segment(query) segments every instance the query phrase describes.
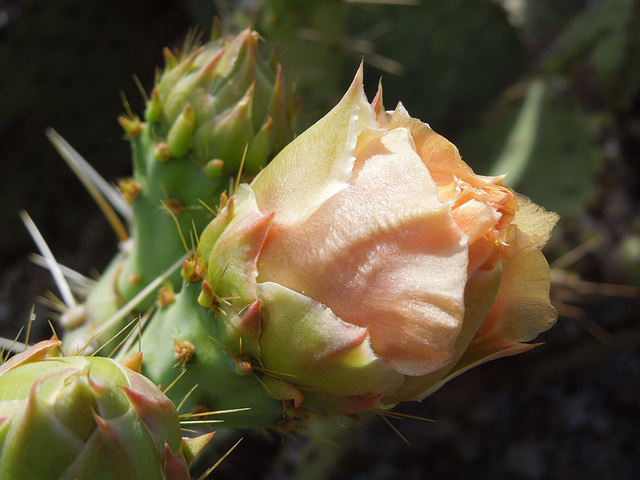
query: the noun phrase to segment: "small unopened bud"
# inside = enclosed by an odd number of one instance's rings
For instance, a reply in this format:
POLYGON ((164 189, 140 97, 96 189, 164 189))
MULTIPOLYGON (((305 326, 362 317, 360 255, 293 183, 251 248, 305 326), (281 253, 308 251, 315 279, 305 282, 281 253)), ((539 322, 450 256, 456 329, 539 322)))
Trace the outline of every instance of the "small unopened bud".
POLYGON ((153 155, 156 160, 160 162, 164 162, 168 161, 171 157, 171 153, 168 146, 164 141, 160 143, 156 144, 153 150, 153 155))
POLYGON ((189 282, 194 282, 199 280, 203 277, 206 272, 206 266, 204 261, 201 256, 196 256, 198 257, 191 258, 184 261, 182 270, 181 274, 184 279, 189 282))
POLYGON ((156 303, 158 307, 163 308, 171 304, 175 301, 175 293, 173 287, 169 285, 161 287, 158 293, 158 297, 156 303))
POLYGON ((127 203, 132 204, 134 199, 139 196, 141 189, 141 184, 135 181, 132 177, 121 179, 118 183, 118 187, 122 193, 123 197, 127 203))
POLYGON ((241 375, 247 375, 253 372, 253 368, 252 364, 249 361, 242 359, 235 361, 235 370, 236 374, 241 375))
POLYGON ((127 135, 132 138, 137 138, 142 131, 144 125, 137 116, 129 117, 123 116, 118 117, 118 121, 121 126, 124 130, 127 135))
POLYGON ((213 304, 215 299, 215 294, 213 290, 207 281, 203 279, 202 284, 202 290, 198 298, 198 303, 202 306, 206 308, 210 308, 213 304))
POLYGON ((178 117, 168 133, 167 140, 168 148, 172 156, 179 158, 187 154, 191 146, 191 142, 195 128, 196 119, 194 110, 189 103, 183 111, 178 117))
POLYGON ((148 102, 146 108, 145 117, 148 122, 153 123, 159 121, 162 114, 163 107, 157 88, 152 91, 151 97, 148 102))
POLYGON ((213 180, 220 177, 223 173, 224 162, 219 159, 213 159, 208 162, 204 167, 204 174, 208 179, 213 180))

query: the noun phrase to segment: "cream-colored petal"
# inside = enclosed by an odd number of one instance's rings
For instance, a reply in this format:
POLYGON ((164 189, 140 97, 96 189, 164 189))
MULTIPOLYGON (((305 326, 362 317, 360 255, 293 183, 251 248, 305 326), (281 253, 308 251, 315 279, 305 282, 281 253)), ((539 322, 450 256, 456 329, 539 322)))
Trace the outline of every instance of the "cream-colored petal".
POLYGON ((464 290, 467 277, 467 240, 451 219, 448 206, 439 202, 437 188, 420 158, 415 152, 407 129, 399 128, 373 141, 379 145, 363 147, 356 163, 352 184, 329 200, 303 224, 293 229, 274 223, 259 259, 259 281, 274 281, 308 296, 330 307, 337 316, 352 324, 369 328, 374 351, 400 373, 412 375, 421 375, 439 368, 450 360, 464 313, 464 290))
POLYGON ((358 133, 368 127, 376 127, 375 113, 365 97, 362 82, 362 66, 358 71, 350 88, 340 102, 323 118, 299 136, 279 153, 267 167, 256 178, 252 184, 260 209, 265 213, 276 211, 276 222, 285 225, 293 225, 301 223, 320 207, 326 200, 348 186, 351 177, 354 161, 354 152, 358 133))
POLYGON ((516 252, 529 247, 542 248, 548 241, 551 235, 553 228, 560 218, 558 214, 549 211, 531 201, 528 197, 517 194, 517 200, 519 205, 519 209, 512 223, 518 230, 512 229, 510 237, 508 241, 510 245, 510 255, 514 255, 516 252))

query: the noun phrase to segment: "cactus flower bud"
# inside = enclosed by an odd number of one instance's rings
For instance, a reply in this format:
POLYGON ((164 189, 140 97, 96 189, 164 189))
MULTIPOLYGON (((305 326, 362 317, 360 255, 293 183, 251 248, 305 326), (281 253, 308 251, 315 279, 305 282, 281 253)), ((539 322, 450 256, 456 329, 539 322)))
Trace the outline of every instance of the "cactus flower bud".
MULTIPOLYGON (((188 467, 198 449, 202 448, 211 435, 183 441, 176 408, 157 386, 129 367, 106 358, 92 357, 57 357, 52 354, 61 343, 57 340, 48 340, 37 344, 0 366, 0 478, 23 479, 99 480, 110 479, 188 480, 188 467)), ((141 359, 135 356, 128 365, 139 368, 141 359)))
POLYGON ((504 186, 502 177, 478 176, 463 162, 455 146, 409 115, 401 103, 393 112, 384 112, 381 90, 371 105, 364 96, 361 69, 341 102, 309 130, 297 137, 248 185, 242 185, 200 236, 201 255, 208 261, 205 279, 218 298, 220 340, 236 354, 241 344, 244 360, 269 372, 265 387, 271 397, 345 414, 422 398, 443 382, 476 364, 532 348, 529 342, 553 324, 557 315, 549 302, 549 269, 540 249, 546 243, 557 217, 504 186))
POLYGON ((295 103, 289 105, 281 68, 261 58, 258 51, 259 34, 249 28, 230 40, 222 38, 211 41, 199 49, 187 49, 177 58, 172 54, 168 55, 165 68, 147 104, 146 120, 152 124, 161 124, 155 135, 166 135, 171 155, 181 157, 192 149, 198 163, 204 166, 212 157, 222 159, 226 173, 238 170, 246 145, 253 154, 252 161, 244 164, 247 172, 253 175, 292 138, 297 107, 295 103))

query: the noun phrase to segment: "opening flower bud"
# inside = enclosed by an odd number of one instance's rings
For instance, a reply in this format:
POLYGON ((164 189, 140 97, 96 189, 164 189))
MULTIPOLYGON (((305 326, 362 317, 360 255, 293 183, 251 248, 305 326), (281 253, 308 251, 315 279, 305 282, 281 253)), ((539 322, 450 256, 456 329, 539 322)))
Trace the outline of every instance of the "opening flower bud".
MULTIPOLYGON (((393 112, 383 111, 381 90, 371 106, 364 95, 361 69, 341 102, 320 121, 294 140, 248 185, 241 185, 226 207, 201 235, 201 253, 208 262, 206 280, 216 286, 216 295, 228 298, 218 319, 220 328, 233 343, 240 337, 244 348, 257 353, 253 360, 303 396, 303 404, 345 414, 423 397, 448 379, 478 363, 532 348, 526 343, 553 324, 556 314, 548 300, 549 282, 548 267, 540 251, 558 218, 503 185, 503 178, 477 175, 461 158, 455 146, 409 114, 400 103, 393 112), (243 333, 236 319, 247 306, 260 300, 259 328, 243 333)), ((288 390, 279 388, 278 399, 288 390)))

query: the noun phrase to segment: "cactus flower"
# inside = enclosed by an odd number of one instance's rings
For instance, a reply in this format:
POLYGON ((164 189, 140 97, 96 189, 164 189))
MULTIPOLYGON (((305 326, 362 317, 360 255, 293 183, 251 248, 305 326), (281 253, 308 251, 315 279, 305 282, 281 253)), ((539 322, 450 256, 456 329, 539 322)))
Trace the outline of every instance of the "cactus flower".
POLYGON ((219 310, 220 340, 251 363, 268 371, 267 391, 273 397, 338 413, 350 413, 422 398, 446 380, 481 362, 532 348, 528 342, 555 323, 556 313, 549 303, 549 268, 540 250, 558 218, 503 185, 503 177, 478 176, 462 160, 455 146, 418 120, 411 118, 401 103, 393 112, 384 112, 381 89, 371 104, 365 99, 361 68, 345 96, 331 112, 290 144, 248 185, 242 185, 200 237, 200 250, 208 263, 200 303, 219 310))
POLYGON ((57 357, 52 354, 61 343, 58 339, 38 343, 0 366, 0 479, 46 479, 91 480, 114 479, 185 480, 189 478, 188 466, 197 452, 213 435, 183 441, 176 408, 157 386, 129 367, 139 367, 141 358, 136 356, 125 365, 100 357, 57 357))

